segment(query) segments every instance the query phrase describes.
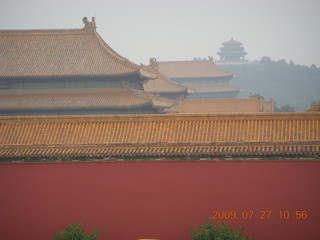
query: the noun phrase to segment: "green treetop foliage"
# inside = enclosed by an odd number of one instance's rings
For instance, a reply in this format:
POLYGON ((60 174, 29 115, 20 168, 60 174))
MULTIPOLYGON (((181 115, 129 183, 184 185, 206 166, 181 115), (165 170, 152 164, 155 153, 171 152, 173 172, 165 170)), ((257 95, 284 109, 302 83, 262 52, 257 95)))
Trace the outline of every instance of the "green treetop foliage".
POLYGON ((238 231, 236 231, 229 227, 224 223, 220 224, 219 226, 215 226, 211 219, 209 218, 208 217, 206 223, 202 224, 197 228, 191 228, 191 240, 252 240, 248 237, 243 237, 244 229, 244 228, 239 227, 238 231))
POLYGON ((54 240, 98 240, 98 234, 99 230, 98 229, 94 229, 92 234, 90 234, 81 229, 82 227, 83 226, 79 223, 75 223, 77 224, 72 224, 70 225, 66 228, 61 231, 54 234, 54 240))
POLYGON ((243 90, 237 97, 242 98, 246 98, 252 93, 260 94, 262 96, 267 100, 272 99, 276 101, 276 105, 280 110, 283 105, 285 112, 288 105, 292 107, 296 111, 304 111, 308 109, 311 103, 319 99, 320 79, 320 68, 313 64, 309 68, 308 66, 296 65, 292 60, 288 63, 283 59, 274 62, 270 57, 262 57, 260 61, 249 62, 242 64, 219 64, 218 67, 224 70, 235 74, 237 76, 229 82, 230 84, 243 90))

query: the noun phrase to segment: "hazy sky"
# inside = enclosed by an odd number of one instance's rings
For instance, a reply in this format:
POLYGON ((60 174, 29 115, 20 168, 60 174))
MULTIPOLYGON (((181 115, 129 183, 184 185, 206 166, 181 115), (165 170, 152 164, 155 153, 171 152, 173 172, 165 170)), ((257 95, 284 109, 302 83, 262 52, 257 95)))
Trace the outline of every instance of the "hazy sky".
POLYGON ((96 16, 97 31, 108 44, 117 52, 135 63, 148 64, 150 57, 156 57, 159 61, 172 60, 191 60, 195 57, 206 58, 211 55, 215 60, 219 57, 216 53, 224 42, 232 38, 241 42, 248 53, 247 58, 251 60, 257 60, 264 56, 268 56, 274 60, 285 59, 288 63, 291 59, 297 64, 309 66, 314 63, 320 68, 320 0, 163 0, 25 0, 0 0, 0 29, 44 29, 79 28, 83 27, 82 17, 87 16, 90 20, 92 16, 96 16))

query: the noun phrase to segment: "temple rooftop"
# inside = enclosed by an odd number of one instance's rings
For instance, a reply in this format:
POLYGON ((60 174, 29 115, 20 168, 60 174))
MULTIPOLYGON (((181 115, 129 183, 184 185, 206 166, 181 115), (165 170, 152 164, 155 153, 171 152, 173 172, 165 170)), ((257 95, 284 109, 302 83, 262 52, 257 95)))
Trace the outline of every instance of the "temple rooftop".
POLYGON ((91 23, 85 18, 83 19, 85 26, 81 29, 59 29, 53 30, 49 29, 41 30, 0 30, 0 78, 21 78, 36 77, 97 76, 115 76, 138 75, 146 79, 153 79, 158 77, 141 66, 131 62, 114 51, 100 36, 96 31, 96 25, 93 17, 91 23))

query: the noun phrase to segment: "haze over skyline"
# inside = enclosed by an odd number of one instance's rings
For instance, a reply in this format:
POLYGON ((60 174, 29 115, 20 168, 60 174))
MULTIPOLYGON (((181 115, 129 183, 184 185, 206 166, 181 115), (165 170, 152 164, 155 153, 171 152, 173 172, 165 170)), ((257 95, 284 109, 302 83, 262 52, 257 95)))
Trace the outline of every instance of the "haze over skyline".
POLYGON ((315 64, 320 68, 320 0, 227 0, 223 1, 209 0, 200 0, 196 1, 186 0, 134 0, 119 0, 115 1, 105 0, 78 1, 74 0, 24 0, 0 0, 0 29, 48 29, 83 28, 82 17, 87 16, 90 21, 92 16, 96 16, 97 32, 116 52, 136 63, 148 64, 149 58, 154 57, 159 61, 182 60, 191 60, 196 57, 205 58, 212 56, 215 60, 220 57, 216 54, 223 43, 233 38, 241 42, 248 54, 246 58, 250 60, 258 60, 263 56, 267 56, 274 60, 284 59, 289 63, 290 59, 296 64, 309 66, 315 64))

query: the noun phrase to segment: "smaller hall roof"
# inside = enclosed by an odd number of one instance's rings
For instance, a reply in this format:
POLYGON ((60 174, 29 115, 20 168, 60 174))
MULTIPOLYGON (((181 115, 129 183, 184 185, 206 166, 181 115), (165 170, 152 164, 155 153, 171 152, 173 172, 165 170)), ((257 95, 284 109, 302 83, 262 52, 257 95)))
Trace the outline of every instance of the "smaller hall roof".
POLYGON ((0 110, 10 110, 55 109, 77 109, 100 108, 127 108, 140 107, 146 105, 151 105, 158 108, 170 108, 175 104, 172 100, 160 97, 143 91, 126 88, 109 88, 107 89, 67 89, 45 90, 2 90, 0 96, 0 110))
POLYGON ((171 79, 176 78, 202 78, 211 77, 209 78, 216 77, 228 77, 232 78, 233 74, 222 70, 217 67, 214 63, 212 59, 202 61, 167 61, 159 62, 159 67, 161 72, 166 76, 171 79))
POLYGON ((179 113, 237 113, 272 112, 274 111, 274 101, 270 100, 271 101, 265 101, 261 98, 245 98, 241 99, 231 98, 224 98, 222 99, 181 99, 179 106, 179 113))
POLYGON ((160 71, 159 66, 155 59, 150 59, 150 64, 148 67, 153 69, 157 74, 159 76, 155 80, 151 80, 145 83, 144 86, 144 90, 148 92, 157 93, 181 93, 185 92, 187 93, 191 91, 187 87, 177 83, 171 80, 167 77, 160 71))

